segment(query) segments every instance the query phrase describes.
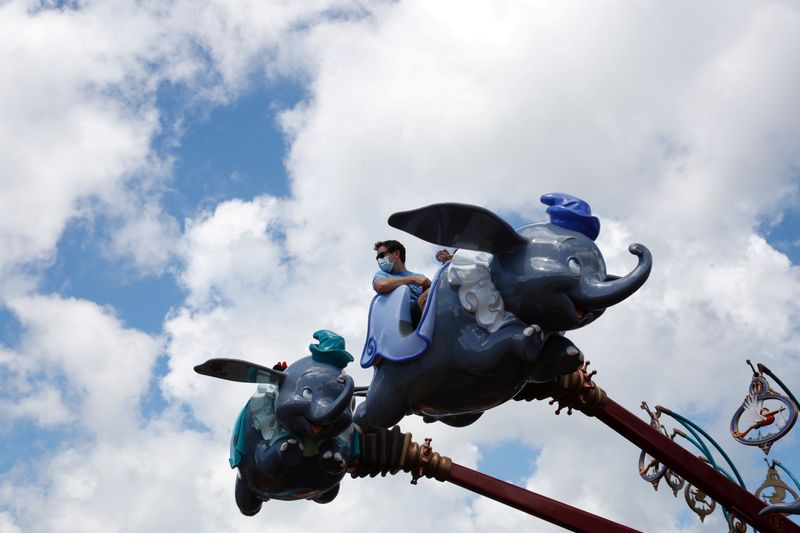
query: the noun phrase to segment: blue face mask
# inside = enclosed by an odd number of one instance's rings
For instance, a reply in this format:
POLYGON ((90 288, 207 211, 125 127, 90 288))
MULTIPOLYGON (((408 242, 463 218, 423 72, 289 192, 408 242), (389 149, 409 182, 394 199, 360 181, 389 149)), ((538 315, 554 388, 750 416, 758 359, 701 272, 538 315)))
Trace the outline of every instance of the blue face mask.
POLYGON ((388 257, 383 257, 379 259, 378 258, 378 262, 379 268, 383 271, 387 273, 391 273, 393 266, 392 262, 390 261, 388 257))

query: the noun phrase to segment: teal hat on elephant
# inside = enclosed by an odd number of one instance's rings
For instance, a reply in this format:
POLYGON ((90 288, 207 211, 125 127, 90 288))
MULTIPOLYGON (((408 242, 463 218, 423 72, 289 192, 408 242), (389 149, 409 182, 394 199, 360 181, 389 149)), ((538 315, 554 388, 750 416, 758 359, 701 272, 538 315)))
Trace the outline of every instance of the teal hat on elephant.
POLYGON ((314 361, 330 364, 343 369, 350 362, 354 360, 353 356, 345 350, 345 341, 343 337, 329 330, 317 330, 312 337, 320 342, 317 344, 311 344, 309 347, 314 361))

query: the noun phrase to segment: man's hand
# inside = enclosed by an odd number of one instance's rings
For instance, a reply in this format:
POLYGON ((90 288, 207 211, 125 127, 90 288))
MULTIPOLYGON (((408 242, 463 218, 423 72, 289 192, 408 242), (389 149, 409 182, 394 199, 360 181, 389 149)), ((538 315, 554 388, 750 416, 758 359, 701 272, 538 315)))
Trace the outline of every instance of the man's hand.
POLYGON ((411 283, 419 285, 424 289, 430 288, 431 284, 431 280, 426 277, 427 276, 421 275, 415 275, 407 277, 411 280, 411 283))
POLYGON ((431 281, 423 275, 414 275, 412 276, 393 276, 379 279, 373 282, 373 286, 376 292, 381 293, 388 293, 401 285, 412 284, 420 285, 423 289, 427 289, 431 285, 431 281))
POLYGON ((453 254, 451 254, 447 249, 444 249, 437 251, 435 255, 436 260, 442 263, 445 263, 453 258, 453 254))

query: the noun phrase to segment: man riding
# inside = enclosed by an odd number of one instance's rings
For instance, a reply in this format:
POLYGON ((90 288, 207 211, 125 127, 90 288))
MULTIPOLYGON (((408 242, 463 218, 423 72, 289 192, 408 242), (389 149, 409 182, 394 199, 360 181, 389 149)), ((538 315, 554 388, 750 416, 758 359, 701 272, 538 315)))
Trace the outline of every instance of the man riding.
POLYGON ((399 242, 394 240, 375 242, 374 249, 377 253, 376 258, 380 270, 373 276, 373 288, 378 293, 388 293, 402 285, 408 285, 411 293, 412 315, 413 322, 417 323, 425 304, 431 283, 430 279, 421 274, 409 271, 405 265, 406 253, 405 247, 399 242))

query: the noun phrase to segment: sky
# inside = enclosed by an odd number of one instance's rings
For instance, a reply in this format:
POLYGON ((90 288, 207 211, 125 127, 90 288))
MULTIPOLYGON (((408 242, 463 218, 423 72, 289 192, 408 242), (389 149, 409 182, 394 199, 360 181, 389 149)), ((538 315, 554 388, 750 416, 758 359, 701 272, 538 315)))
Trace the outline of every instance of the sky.
MULTIPOLYGON (((636 265, 627 245, 641 241, 653 251, 654 269, 645 287, 582 330, 567 334, 599 371, 595 379, 614 400, 645 419, 640 402, 664 405, 700 423, 732 456, 752 492, 765 479, 763 453, 734 443, 726 427, 747 392, 751 373, 744 360, 764 363, 800 395, 800 106, 800 7, 792 1, 625 2, 308 0, 299 2, 234 0, 108 1, 0 1, 0 416, 0 532, 275 531, 556 531, 543 522, 448 484, 428 480, 412 487, 407 476, 343 481, 339 497, 330 504, 269 501, 255 518, 240 515, 233 501, 234 472, 226 464, 231 426, 253 387, 196 375, 191 368, 213 356, 237 357, 265 364, 304 357, 313 332, 324 327, 342 334, 357 357, 364 339, 376 240, 396 238, 407 244, 409 268, 432 275, 436 247, 387 226, 389 214, 447 200, 485 206, 517 226, 546 219, 539 195, 562 190, 587 200, 603 225, 597 242, 612 273, 624 274, 636 265)), ((407 417, 400 426, 459 463, 641 530, 659 532, 718 531, 725 527, 719 510, 702 523, 664 485, 656 492, 637 476, 638 449, 595 420, 579 414, 555 416, 547 403, 508 402, 467 428, 451 428, 407 417)), ((800 442, 795 428, 768 455, 800 473, 800 442)), ((368 385, 371 373, 352 364, 347 368, 358 384, 368 385)))

